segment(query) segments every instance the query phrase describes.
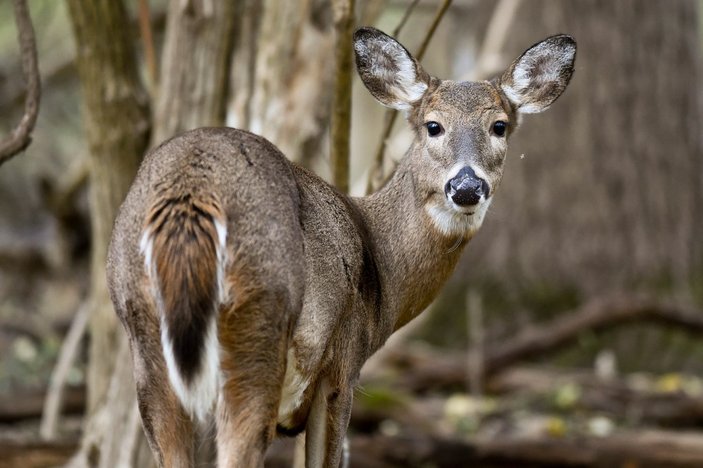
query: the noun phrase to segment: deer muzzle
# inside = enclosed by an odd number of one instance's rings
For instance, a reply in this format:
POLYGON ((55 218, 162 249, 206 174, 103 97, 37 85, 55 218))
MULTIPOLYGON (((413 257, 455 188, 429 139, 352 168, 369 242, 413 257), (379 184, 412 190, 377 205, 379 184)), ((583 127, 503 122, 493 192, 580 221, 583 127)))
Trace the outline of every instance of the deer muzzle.
POLYGON ((483 179, 477 176, 472 167, 466 166, 459 171, 455 176, 446 183, 445 188, 445 193, 449 199, 453 201, 456 205, 463 207, 473 206, 479 203, 482 197, 488 198, 489 194, 489 187, 487 182, 483 179))

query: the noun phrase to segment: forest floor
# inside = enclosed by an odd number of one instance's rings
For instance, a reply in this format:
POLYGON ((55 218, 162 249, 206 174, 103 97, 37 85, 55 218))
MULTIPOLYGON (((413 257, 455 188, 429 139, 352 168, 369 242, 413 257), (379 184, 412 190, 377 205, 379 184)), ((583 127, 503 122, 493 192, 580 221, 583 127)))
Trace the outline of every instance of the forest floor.
MULTIPOLYGON (((695 376, 676 373, 658 375, 643 373, 617 375, 604 368, 579 370, 530 365, 513 366, 489 377, 481 384, 467 382, 470 374, 466 352, 452 351, 416 344, 396 347, 370 372, 365 373, 357 390, 350 428, 351 466, 376 468, 395 467, 477 467, 542 466, 701 467, 703 463, 703 381, 695 376)), ((74 375, 64 394, 63 414, 57 439, 49 442, 39 438, 39 423, 44 402, 45 382, 34 374, 23 387, 18 380, 2 389, 0 396, 0 467, 32 467, 59 466, 69 459, 79 441, 85 394, 79 375, 74 375)), ((3 367, 25 372, 36 371, 41 375, 41 352, 30 337, 17 333, 4 351, 3 367)), ((274 443, 268 454, 267 467, 291 466, 294 439, 283 439, 274 443)), ((9 336, 8 327, 3 327, 5 339, 9 336)))

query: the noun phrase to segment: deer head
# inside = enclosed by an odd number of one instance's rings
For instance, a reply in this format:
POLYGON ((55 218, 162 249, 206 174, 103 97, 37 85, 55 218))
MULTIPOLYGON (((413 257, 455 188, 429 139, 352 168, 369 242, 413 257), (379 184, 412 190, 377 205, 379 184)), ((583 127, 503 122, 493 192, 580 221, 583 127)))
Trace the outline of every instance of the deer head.
POLYGON ((532 46, 513 62, 501 77, 490 81, 460 82, 439 79, 428 74, 411 54, 393 38, 374 28, 361 28, 354 34, 354 46, 359 74, 366 87, 381 104, 404 112, 414 134, 414 139, 406 157, 407 162, 414 170, 415 195, 429 215, 435 228, 443 235, 454 237, 470 237, 480 226, 502 177, 508 140, 518 126, 520 114, 541 112, 549 107, 564 91, 572 75, 576 49, 575 41, 567 35, 552 36, 532 46))

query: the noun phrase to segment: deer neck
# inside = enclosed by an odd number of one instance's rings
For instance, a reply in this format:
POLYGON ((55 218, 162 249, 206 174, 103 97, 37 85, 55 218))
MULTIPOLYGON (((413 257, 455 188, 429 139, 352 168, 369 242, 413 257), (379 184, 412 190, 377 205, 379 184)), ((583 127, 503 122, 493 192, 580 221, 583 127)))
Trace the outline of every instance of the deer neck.
POLYGON ((369 196, 356 199, 374 242, 374 248, 383 290, 383 313, 392 325, 394 331, 406 324, 426 308, 435 297, 454 269, 468 238, 449 238, 439 233, 432 225, 429 216, 425 210, 426 196, 417 191, 412 170, 408 166, 406 158, 386 185, 379 191, 369 196))

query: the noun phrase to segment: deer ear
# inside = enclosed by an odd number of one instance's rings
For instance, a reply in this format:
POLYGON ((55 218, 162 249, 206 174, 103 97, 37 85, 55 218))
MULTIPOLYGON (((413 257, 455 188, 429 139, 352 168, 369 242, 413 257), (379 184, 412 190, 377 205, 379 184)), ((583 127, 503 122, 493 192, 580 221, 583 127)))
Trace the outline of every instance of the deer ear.
POLYGON ((396 40, 375 28, 365 27, 357 30, 354 35, 353 42, 356 58, 357 69, 361 79, 368 90, 383 105, 400 110, 409 110, 413 104, 419 101, 427 90, 430 77, 422 68, 415 58, 396 40))
POLYGON ((576 42, 569 35, 557 35, 548 38, 534 45, 526 51, 516 60, 512 64, 502 76, 500 82, 501 88, 510 101, 517 107, 517 111, 523 113, 537 113, 545 110, 563 93, 571 78, 573 71, 576 52, 576 42))

